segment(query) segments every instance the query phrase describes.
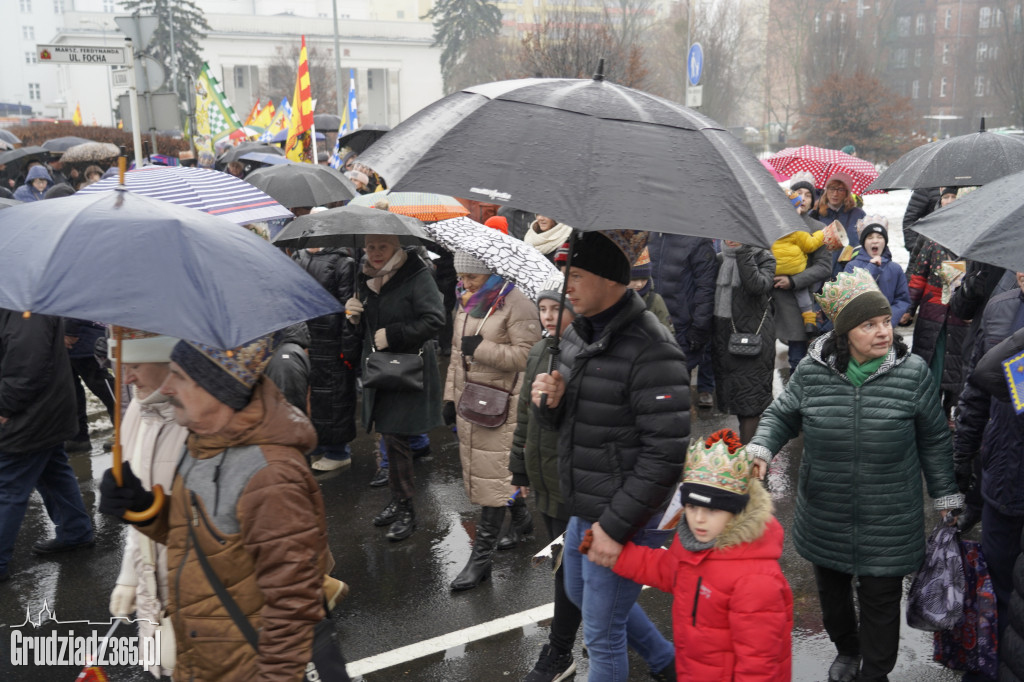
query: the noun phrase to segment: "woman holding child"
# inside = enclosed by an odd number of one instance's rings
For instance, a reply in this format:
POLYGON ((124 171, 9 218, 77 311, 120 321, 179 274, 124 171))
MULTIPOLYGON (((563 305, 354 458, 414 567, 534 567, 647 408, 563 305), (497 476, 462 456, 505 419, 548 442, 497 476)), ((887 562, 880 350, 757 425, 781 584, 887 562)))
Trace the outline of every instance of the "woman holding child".
POLYGON ((921 474, 938 511, 960 508, 963 500, 955 485, 952 464, 952 445, 936 386, 923 359, 911 354, 901 338, 893 334, 890 304, 865 269, 856 269, 825 285, 818 300, 835 329, 811 343, 810 362, 801 362, 784 392, 768 407, 747 450, 755 457, 754 472, 762 479, 774 454, 803 430, 804 448, 800 468, 793 532, 796 551, 813 563, 825 628, 839 652, 829 671, 829 681, 884 680, 897 661, 903 576, 919 569, 924 557, 924 522, 921 474), (851 591, 855 577, 860 611, 859 627, 851 591))

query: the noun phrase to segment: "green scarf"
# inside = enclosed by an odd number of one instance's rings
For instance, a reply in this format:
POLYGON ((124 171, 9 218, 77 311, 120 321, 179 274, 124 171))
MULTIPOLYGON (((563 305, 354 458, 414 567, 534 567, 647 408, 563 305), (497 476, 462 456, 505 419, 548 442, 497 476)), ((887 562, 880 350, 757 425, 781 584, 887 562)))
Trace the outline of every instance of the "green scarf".
POLYGON ((848 364, 846 372, 846 376, 855 387, 861 386, 873 373, 877 371, 885 359, 885 354, 883 356, 870 360, 862 364, 859 363, 851 357, 848 364))

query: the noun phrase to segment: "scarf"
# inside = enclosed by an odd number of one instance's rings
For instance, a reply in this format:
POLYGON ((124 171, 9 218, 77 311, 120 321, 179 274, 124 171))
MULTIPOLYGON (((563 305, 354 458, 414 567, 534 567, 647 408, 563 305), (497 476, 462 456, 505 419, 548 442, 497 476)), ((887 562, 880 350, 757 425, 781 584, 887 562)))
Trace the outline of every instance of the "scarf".
POLYGON ((735 256, 738 247, 728 247, 723 243, 721 252, 723 257, 717 277, 714 302, 713 316, 726 319, 732 319, 732 298, 733 290, 741 284, 735 256))
POLYGON ((535 229, 536 221, 533 222, 528 230, 524 238, 524 242, 532 246, 545 255, 552 253, 556 250, 569 239, 573 228, 562 223, 558 223, 550 229, 544 232, 540 232, 535 229))
POLYGON ((882 356, 868 361, 862 364, 859 363, 851 357, 846 370, 846 376, 855 387, 861 386, 870 376, 876 372, 888 356, 888 354, 882 356))
POLYGON ((677 535, 681 545, 688 551, 693 552, 701 552, 713 548, 716 542, 717 538, 704 542, 699 541, 693 534, 689 528, 684 514, 677 527, 677 535))
POLYGON ((479 319, 485 317, 490 309, 500 310, 503 305, 505 299, 512 287, 505 288, 506 281, 498 275, 491 275, 480 289, 475 292, 470 292, 465 289, 460 280, 456 289, 456 295, 462 307, 470 317, 479 319))
POLYGON ((403 248, 399 247, 391 258, 379 269, 372 267, 368 262, 363 265, 363 274, 367 276, 367 285, 370 290, 379 295, 382 288, 406 262, 407 258, 407 253, 403 248))

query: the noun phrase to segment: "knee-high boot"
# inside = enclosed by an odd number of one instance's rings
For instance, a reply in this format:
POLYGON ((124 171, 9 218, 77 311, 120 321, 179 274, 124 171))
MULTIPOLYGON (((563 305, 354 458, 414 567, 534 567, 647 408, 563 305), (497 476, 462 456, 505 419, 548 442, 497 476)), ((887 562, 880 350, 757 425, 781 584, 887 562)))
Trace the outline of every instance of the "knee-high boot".
POLYGON ((476 536, 471 555, 465 567, 451 584, 451 589, 455 591, 461 591, 475 588, 478 584, 490 576, 492 567, 492 558, 504 518, 505 512, 505 507, 485 507, 481 510, 481 517, 476 530, 476 536))
POLYGON ((497 545, 497 549, 502 550, 514 549, 526 536, 533 532, 534 525, 532 516, 523 497, 517 497, 509 508, 511 517, 508 531, 502 536, 497 545))

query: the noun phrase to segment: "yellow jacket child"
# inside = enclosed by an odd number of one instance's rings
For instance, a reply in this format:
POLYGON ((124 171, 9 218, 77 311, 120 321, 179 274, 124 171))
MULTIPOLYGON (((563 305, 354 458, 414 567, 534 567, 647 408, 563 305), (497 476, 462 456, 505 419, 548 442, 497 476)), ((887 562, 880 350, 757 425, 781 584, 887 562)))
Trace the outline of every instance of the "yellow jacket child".
POLYGON ((824 243, 824 235, 822 230, 818 230, 812 233, 798 231, 783 237, 775 241, 772 246, 772 252, 776 260, 776 275, 794 275, 804 271, 807 266, 807 255, 816 252, 824 243))

